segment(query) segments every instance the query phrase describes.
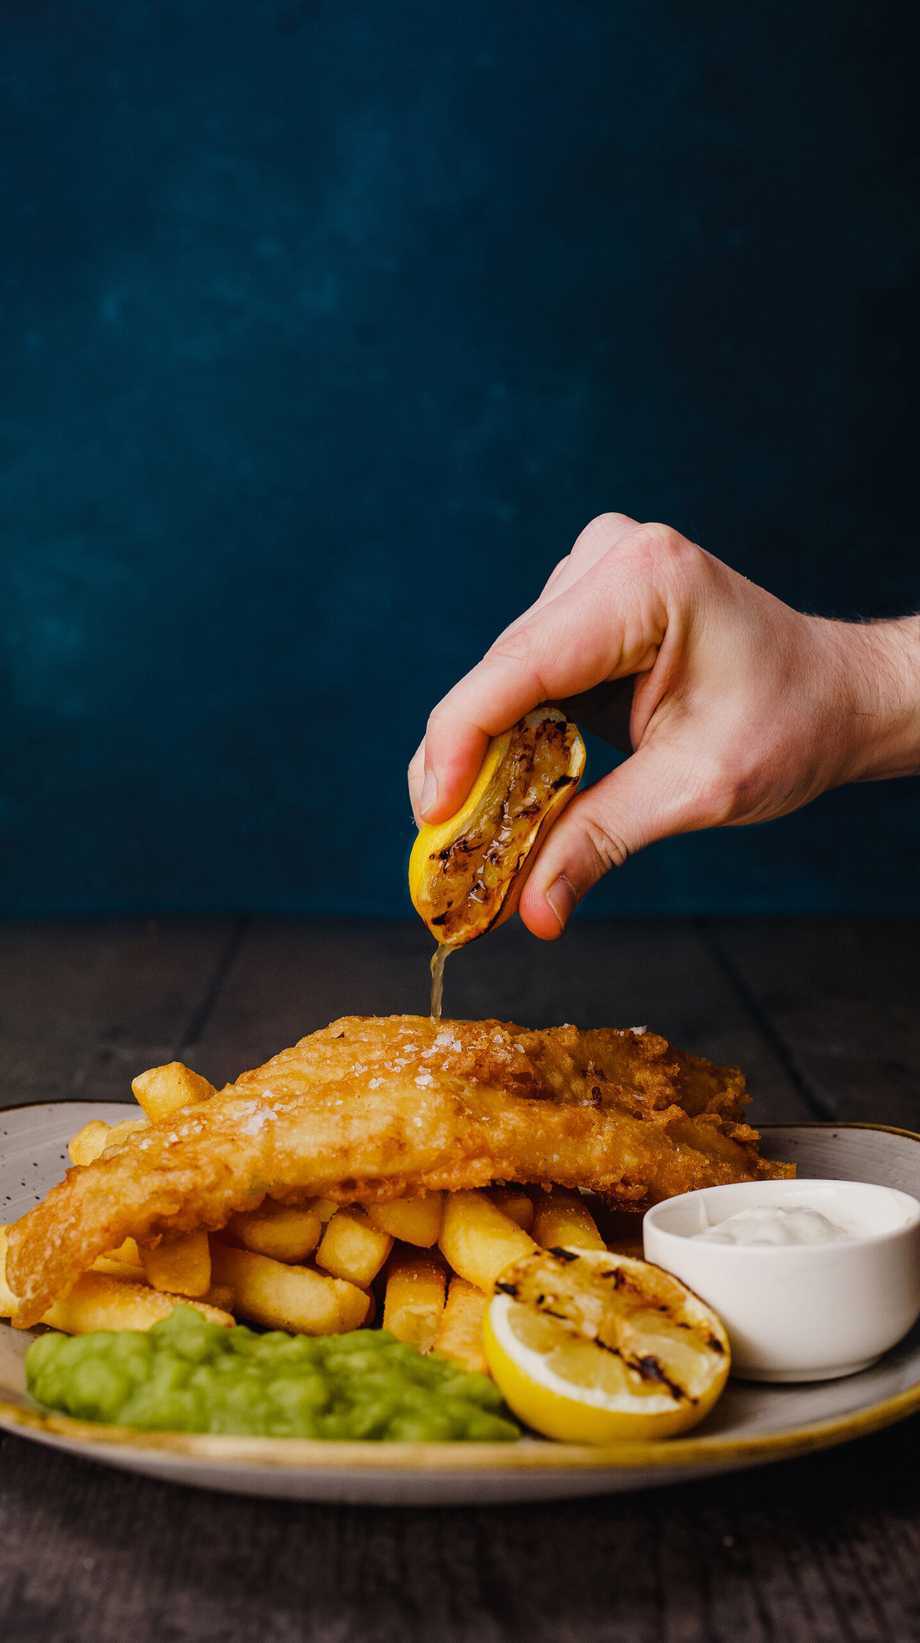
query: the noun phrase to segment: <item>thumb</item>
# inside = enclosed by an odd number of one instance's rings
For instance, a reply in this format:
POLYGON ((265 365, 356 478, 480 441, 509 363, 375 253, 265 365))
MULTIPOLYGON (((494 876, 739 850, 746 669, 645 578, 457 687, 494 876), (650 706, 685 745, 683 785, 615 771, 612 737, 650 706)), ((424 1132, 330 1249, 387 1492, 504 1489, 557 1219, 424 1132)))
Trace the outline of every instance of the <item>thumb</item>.
POLYGON ((564 930, 577 903, 610 869, 623 865, 628 858, 647 845, 692 827, 691 810, 692 794, 672 750, 664 746, 641 748, 609 775, 572 801, 547 837, 528 876, 519 905, 519 914, 529 930, 541 939, 556 939, 564 930))

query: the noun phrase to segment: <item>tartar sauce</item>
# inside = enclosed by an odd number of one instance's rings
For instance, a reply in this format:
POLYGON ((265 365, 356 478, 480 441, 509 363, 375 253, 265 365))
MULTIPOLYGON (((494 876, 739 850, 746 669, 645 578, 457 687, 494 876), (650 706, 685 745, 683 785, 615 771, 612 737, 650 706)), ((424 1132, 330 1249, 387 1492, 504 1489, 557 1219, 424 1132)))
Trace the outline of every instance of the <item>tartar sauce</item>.
POLYGON ((787 1208, 776 1207, 751 1208, 739 1211, 717 1224, 691 1235, 697 1239, 717 1243, 741 1245, 813 1245, 848 1239, 853 1233, 816 1209, 803 1205, 787 1208))

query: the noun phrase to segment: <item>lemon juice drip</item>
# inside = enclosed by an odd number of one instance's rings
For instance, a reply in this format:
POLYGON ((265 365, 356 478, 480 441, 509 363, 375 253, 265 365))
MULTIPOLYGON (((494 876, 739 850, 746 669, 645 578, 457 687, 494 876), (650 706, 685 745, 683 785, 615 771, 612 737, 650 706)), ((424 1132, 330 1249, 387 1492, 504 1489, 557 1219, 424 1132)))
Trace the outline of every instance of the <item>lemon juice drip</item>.
POLYGON ((454 949, 448 944, 439 943, 430 961, 431 981, 430 1010, 431 1019, 437 1022, 441 1021, 443 1004, 443 988, 444 968, 447 958, 454 949))

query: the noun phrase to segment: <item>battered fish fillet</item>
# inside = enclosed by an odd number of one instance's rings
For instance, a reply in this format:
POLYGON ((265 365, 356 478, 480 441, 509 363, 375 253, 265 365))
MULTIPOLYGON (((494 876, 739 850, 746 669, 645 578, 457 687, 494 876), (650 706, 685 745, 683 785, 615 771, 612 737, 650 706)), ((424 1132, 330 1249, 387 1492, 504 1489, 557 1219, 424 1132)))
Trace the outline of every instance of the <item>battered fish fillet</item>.
POLYGON ((690 1188, 794 1173, 791 1167, 760 1158, 757 1133, 740 1120, 746 1097, 743 1075, 674 1050, 665 1039, 641 1029, 580 1031, 570 1026, 535 1032, 495 1021, 434 1023, 422 1017, 344 1017, 237 1079, 208 1101, 133 1132, 88 1166, 76 1168, 9 1231, 7 1278, 20 1303, 13 1322, 28 1327, 103 1253, 130 1236, 143 1242, 167 1230, 220 1229, 233 1213, 256 1208, 266 1196, 292 1204, 317 1195, 355 1203, 439 1189, 477 1188, 499 1181, 592 1188, 620 1206, 637 1209, 690 1188))

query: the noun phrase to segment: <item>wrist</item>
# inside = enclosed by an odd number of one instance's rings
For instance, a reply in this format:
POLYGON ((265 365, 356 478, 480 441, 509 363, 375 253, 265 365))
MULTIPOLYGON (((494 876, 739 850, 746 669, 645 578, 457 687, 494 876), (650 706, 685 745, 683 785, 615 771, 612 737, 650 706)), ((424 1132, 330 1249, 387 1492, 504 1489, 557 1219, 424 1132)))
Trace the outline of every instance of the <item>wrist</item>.
POLYGON ((875 780, 920 773, 920 615, 899 620, 864 623, 827 623, 833 631, 841 688, 841 710, 845 716, 846 752, 842 781, 875 780))

